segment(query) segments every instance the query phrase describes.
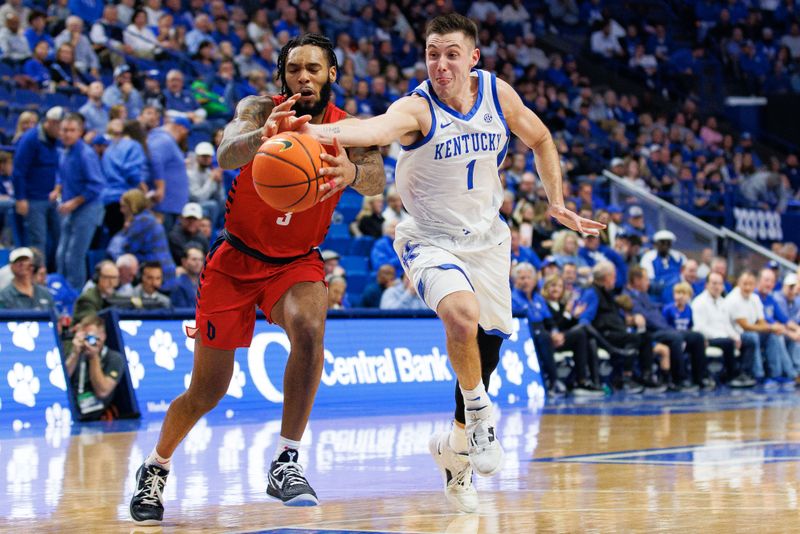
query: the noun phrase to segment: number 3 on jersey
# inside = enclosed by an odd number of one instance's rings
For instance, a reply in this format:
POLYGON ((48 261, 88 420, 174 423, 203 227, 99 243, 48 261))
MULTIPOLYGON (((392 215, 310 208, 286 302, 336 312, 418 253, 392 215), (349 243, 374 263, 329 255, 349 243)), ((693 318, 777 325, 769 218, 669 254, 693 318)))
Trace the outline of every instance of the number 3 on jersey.
POLYGON ((292 212, 287 212, 284 216, 277 218, 276 223, 279 225, 284 226, 288 226, 292 217, 292 212))
POLYGON ((474 187, 474 168, 477 160, 471 160, 466 166, 468 170, 467 179, 467 189, 471 191, 474 187))

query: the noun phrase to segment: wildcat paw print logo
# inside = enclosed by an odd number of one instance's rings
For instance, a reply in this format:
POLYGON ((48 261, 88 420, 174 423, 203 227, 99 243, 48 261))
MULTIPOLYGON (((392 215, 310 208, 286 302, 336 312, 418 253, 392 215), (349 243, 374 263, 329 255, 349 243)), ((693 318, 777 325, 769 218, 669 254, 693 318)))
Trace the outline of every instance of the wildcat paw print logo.
POLYGON ((7 375, 8 386, 13 390, 13 398, 15 402, 33 408, 36 403, 36 396, 40 390, 40 380, 34 375, 32 367, 21 363, 17 361, 7 375))
POLYGON ((142 326, 142 321, 126 320, 118 322, 120 330, 132 336, 136 336, 140 327, 142 326))
POLYGON ((540 368, 533 341, 532 339, 528 339, 524 344, 524 350, 527 357, 527 364, 530 369, 540 374, 540 368))
POLYGON ((63 368, 61 362, 61 358, 58 349, 54 348, 46 353, 45 359, 47 367, 50 371, 49 378, 50 383, 55 387, 63 391, 67 391, 66 384, 66 380, 63 368))
POLYGON ((178 355, 178 349, 177 345, 173 340, 172 335, 167 331, 156 329, 154 333, 150 338, 149 343, 150 348, 154 354, 154 358, 156 365, 171 371, 175 369, 175 359, 178 355))
POLYGON ((70 432, 70 427, 72 423, 71 414, 69 410, 66 406, 62 407, 60 403, 56 402, 51 406, 47 407, 45 414, 46 424, 45 435, 46 441, 54 447, 60 446, 61 442, 69 436, 70 432))
POLYGON ((13 345, 24 350, 31 352, 35 350, 36 343, 35 342, 39 335, 39 324, 35 322, 26 322, 20 323, 14 322, 10 322, 6 325, 11 333, 12 331, 12 341, 13 345))
POLYGON ((491 396, 496 397, 499 393, 503 382, 496 368, 490 378, 488 392, 491 396))
POLYGON ((125 353, 128 364, 128 369, 133 387, 134 389, 138 389, 140 382, 145 377, 145 370, 138 352, 133 350, 126 346, 125 349, 125 353))
POLYGON ((510 350, 506 350, 502 357, 502 366, 506 373, 506 377, 509 382, 516 385, 522 385, 522 376, 524 369, 522 362, 516 352, 510 350))

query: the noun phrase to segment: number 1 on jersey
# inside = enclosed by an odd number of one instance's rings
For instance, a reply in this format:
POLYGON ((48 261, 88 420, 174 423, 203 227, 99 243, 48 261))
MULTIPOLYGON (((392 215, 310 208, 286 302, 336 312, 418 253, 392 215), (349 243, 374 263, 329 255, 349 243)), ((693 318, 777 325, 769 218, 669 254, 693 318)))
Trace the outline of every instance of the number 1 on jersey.
POLYGON ((467 165, 468 172, 467 179, 467 186, 468 190, 472 190, 474 187, 474 168, 477 160, 471 160, 467 165))

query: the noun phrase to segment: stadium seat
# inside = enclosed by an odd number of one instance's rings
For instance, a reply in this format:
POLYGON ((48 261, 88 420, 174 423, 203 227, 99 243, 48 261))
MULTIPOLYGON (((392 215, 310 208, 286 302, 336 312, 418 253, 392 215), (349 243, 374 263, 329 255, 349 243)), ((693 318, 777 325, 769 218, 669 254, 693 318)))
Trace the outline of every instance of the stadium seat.
POLYGON ((376 238, 369 236, 362 236, 353 239, 350 246, 349 255, 369 257, 376 238))
POLYGON ((360 210, 360 206, 355 206, 343 205, 341 202, 336 209, 336 213, 340 214, 341 218, 339 222, 347 224, 354 221, 360 210))
POLYGON ((61 92, 57 92, 53 93, 46 93, 44 99, 44 107, 47 109, 57 106, 61 106, 68 109, 72 106, 72 102, 69 95, 61 92))
POLYGON ((14 92, 12 104, 12 107, 16 109, 37 108, 42 108, 44 101, 40 95, 30 90, 19 89, 14 92))
MULTIPOLYGON (((360 295, 363 291, 370 281, 370 275, 366 273, 354 275, 348 273, 346 279, 347 277, 347 294, 356 294, 360 295)), ((352 299, 350 304, 353 304, 352 299)))
POLYGON ((341 239, 351 239, 348 226, 345 224, 332 224, 328 232, 328 238, 341 239))
POLYGON ((357 256, 345 255, 340 260, 340 264, 345 270, 349 277, 350 275, 363 274, 367 274, 369 270, 369 258, 362 256, 357 256))
POLYGON ((333 250, 337 252, 341 255, 345 255, 350 247, 351 238, 337 238, 328 236, 325 240, 320 246, 320 250, 333 250))

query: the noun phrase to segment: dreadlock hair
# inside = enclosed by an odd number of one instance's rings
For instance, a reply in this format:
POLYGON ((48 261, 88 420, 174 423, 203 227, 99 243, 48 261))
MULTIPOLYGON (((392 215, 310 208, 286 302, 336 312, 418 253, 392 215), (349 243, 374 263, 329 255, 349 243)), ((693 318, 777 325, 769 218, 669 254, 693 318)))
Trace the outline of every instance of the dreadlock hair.
POLYGON ((276 69, 276 79, 281 81, 281 94, 288 96, 288 87, 286 81, 286 60, 290 51, 295 48, 307 45, 315 46, 321 48, 325 53, 330 67, 334 67, 338 70, 338 61, 334 49, 333 43, 326 37, 322 35, 310 33, 290 40, 284 46, 281 50, 278 59, 276 69))

